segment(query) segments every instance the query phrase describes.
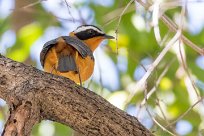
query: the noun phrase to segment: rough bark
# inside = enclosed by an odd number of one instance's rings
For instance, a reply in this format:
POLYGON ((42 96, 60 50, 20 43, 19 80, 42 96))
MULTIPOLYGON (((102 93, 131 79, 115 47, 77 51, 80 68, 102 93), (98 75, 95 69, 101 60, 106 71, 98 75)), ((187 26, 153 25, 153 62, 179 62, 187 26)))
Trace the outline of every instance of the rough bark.
POLYGON ((30 135, 33 125, 43 120, 50 120, 62 123, 85 135, 94 136, 100 136, 98 135, 107 136, 150 136, 152 135, 136 118, 113 106, 107 101, 93 92, 76 84, 72 81, 66 78, 57 76, 37 70, 36 68, 19 63, 6 58, 0 55, 0 97, 6 101, 10 108, 10 115, 6 124, 3 135, 9 136, 13 135, 17 135, 21 136, 26 135, 30 135))

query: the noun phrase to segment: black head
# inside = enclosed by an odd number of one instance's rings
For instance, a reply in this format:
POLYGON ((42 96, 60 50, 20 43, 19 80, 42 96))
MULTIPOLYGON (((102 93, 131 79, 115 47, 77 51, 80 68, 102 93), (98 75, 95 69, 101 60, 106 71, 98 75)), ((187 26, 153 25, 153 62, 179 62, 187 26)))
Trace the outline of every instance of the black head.
POLYGON ((113 39, 114 37, 106 35, 102 30, 95 26, 91 25, 84 25, 80 26, 75 30, 72 32, 81 40, 86 40, 91 38, 100 36, 105 38, 108 39, 113 39))

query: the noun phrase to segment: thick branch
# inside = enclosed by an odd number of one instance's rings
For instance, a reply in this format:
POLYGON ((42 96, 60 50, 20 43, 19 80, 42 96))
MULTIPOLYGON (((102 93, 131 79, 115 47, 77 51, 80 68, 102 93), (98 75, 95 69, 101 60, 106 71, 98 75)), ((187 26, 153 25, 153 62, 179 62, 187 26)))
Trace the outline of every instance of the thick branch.
MULTIPOLYGON (((127 135, 134 136, 151 136, 152 134, 144 127, 140 123, 135 117, 129 115, 123 111, 117 108, 112 105, 107 101, 93 92, 76 84, 69 79, 49 74, 36 69, 31 66, 27 66, 23 64, 13 61, 2 56, 0 56, 0 97, 5 100, 6 100, 10 107, 10 111, 14 111, 13 112, 8 120, 12 120, 11 123, 7 121, 6 128, 13 124, 14 119, 20 119, 19 124, 23 126, 19 127, 18 125, 14 130, 18 129, 17 130, 21 132, 25 135, 29 135, 32 125, 36 123, 43 119, 56 121, 69 126, 75 130, 85 135, 94 135, 114 136, 119 135, 123 136, 127 135), (31 125, 25 125, 28 121, 31 125), (19 115, 19 111, 21 116, 17 117, 19 115), (22 114, 24 118, 22 118, 22 114)), ((6 132, 9 129, 5 129, 6 132)))
POLYGON ((10 115, 5 126, 4 130, 2 135, 7 136, 11 136, 15 135, 19 136, 30 135, 33 125, 39 121, 38 118, 34 118, 36 117, 40 117, 39 115, 39 111, 38 113, 34 107, 34 109, 30 108, 32 107, 32 104, 28 101, 21 104, 14 110, 13 111, 11 107, 10 110, 10 115))

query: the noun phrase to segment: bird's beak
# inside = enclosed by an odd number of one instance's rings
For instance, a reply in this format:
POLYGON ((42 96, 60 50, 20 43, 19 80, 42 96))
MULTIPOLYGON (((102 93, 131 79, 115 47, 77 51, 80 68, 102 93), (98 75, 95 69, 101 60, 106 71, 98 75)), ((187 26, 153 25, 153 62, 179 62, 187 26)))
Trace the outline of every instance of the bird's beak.
POLYGON ((103 37, 105 39, 115 39, 115 37, 105 34, 103 37))

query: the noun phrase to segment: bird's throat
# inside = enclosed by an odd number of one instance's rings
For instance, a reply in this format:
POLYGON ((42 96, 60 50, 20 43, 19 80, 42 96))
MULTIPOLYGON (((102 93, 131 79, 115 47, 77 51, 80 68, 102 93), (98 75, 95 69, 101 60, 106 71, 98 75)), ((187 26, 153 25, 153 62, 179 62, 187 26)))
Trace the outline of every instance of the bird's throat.
POLYGON ((84 40, 84 41, 87 45, 92 51, 92 52, 99 46, 103 39, 99 37, 94 37, 96 38, 87 39, 89 40, 84 40))

